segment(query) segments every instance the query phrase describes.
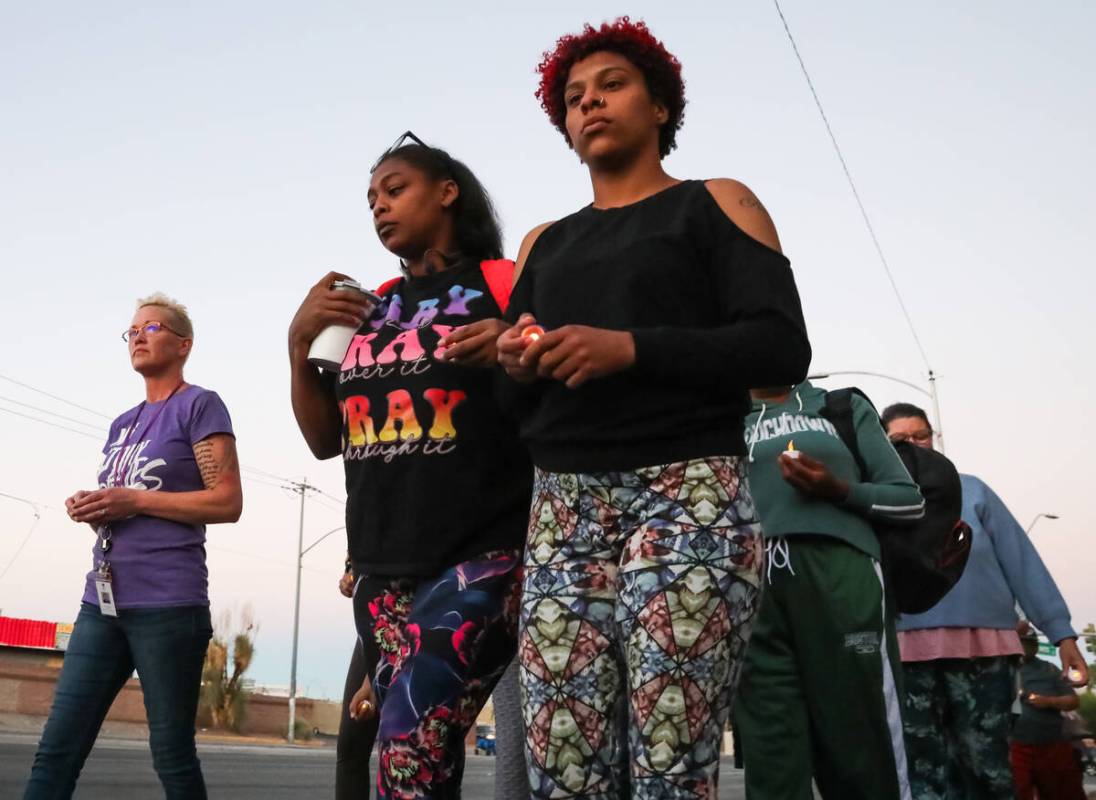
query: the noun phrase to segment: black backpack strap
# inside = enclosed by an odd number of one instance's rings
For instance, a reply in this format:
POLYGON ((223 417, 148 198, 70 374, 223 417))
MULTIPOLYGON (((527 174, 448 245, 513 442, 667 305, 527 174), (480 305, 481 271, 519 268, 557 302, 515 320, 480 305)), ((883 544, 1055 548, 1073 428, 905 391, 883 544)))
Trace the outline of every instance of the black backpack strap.
POLYGON ((853 393, 868 399, 858 388, 844 388, 826 392, 824 408, 819 412, 821 416, 833 424, 840 438, 850 452, 856 463, 862 480, 866 480, 868 476, 868 471, 859 448, 853 418, 852 399, 853 393))

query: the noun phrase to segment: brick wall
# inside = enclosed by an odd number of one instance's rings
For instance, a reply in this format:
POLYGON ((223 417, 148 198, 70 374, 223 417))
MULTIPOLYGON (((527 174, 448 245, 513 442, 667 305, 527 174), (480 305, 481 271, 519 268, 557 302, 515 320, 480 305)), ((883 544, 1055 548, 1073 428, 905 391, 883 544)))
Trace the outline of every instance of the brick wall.
MULTIPOLYGON (((41 717, 48 716, 56 682, 63 660, 63 652, 12 647, 0 647, 0 712, 41 717)), ((284 736, 288 725, 288 698, 254 695, 249 700, 243 733, 284 736)), ((109 721, 147 724, 140 683, 132 677, 119 694, 107 715, 109 721)), ((296 704, 297 716, 326 733, 337 731, 339 704, 299 697, 296 704), (334 718, 334 730, 328 730, 334 718)))

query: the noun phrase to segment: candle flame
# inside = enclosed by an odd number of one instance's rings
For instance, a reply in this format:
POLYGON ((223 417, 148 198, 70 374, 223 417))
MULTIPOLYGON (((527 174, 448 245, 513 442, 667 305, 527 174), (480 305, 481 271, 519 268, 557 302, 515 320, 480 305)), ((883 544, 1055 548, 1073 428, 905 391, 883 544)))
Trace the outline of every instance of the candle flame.
POLYGON ((795 449, 794 444, 794 440, 790 440, 786 449, 788 451, 794 451, 795 449))

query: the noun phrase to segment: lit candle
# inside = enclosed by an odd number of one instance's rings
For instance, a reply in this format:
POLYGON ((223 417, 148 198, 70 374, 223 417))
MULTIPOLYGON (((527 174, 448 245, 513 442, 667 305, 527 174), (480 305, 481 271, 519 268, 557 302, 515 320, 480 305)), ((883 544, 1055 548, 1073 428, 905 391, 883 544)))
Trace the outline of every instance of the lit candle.
POLYGON ((532 324, 524 327, 521 332, 521 337, 525 345, 529 345, 538 340, 545 334, 545 330, 540 326, 536 324, 532 324))
POLYGON ((1083 679, 1083 673, 1078 667, 1071 667, 1067 672, 1067 677, 1070 682, 1076 684, 1080 684, 1083 679))
POLYGON ((800 456, 800 451, 796 450, 794 446, 794 440, 790 440, 786 449, 780 454, 784 457, 792 459, 798 459, 800 456))

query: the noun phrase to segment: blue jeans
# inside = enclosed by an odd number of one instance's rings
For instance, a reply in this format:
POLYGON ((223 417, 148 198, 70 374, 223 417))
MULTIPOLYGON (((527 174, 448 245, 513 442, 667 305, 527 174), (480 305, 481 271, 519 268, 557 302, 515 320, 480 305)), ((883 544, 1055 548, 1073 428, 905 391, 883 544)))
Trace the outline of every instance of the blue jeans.
POLYGON ((140 679, 148 719, 153 764, 168 798, 206 798, 206 792, 195 745, 195 722, 203 661, 212 632, 210 613, 208 606, 120 610, 118 618, 103 616, 96 605, 83 603, 73 630, 57 685, 52 707, 36 756, 23 800, 69 798, 110 706, 135 668, 140 679))

